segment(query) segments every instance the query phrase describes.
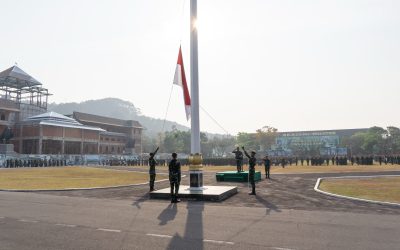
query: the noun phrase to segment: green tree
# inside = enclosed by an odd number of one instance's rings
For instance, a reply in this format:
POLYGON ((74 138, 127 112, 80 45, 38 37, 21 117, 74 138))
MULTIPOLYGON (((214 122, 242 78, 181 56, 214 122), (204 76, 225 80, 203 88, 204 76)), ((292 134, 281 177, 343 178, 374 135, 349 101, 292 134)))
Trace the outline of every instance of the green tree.
POLYGON ((255 136, 256 142, 259 145, 260 149, 265 150, 271 148, 271 146, 275 144, 275 142, 277 135, 277 129, 269 126, 265 126, 260 129, 257 129, 256 132, 255 136))
POLYGON ((173 130, 174 131, 169 131, 165 133, 163 141, 163 151, 168 153, 172 152, 183 153, 189 153, 190 151, 190 132, 185 131, 173 130))
POLYGON ((142 147, 143 153, 146 153, 154 151, 155 148, 160 145, 159 140, 155 137, 151 137, 147 135, 142 135, 142 147))
POLYGON ((399 154, 400 152, 400 129, 396 127, 390 126, 388 126, 387 129, 387 133, 384 137, 385 141, 386 140, 385 144, 387 145, 388 149, 389 152, 390 150, 390 154, 399 154))
POLYGON ((243 132, 239 132, 236 139, 237 143, 240 147, 243 146, 247 148, 251 148, 255 149, 258 148, 257 145, 255 138, 255 134, 252 134, 243 132))
POLYGON ((389 127, 386 129, 380 127, 374 126, 376 127, 371 127, 368 131, 364 132, 357 133, 349 138, 343 139, 342 144, 350 149, 353 155, 380 154, 392 154, 397 153, 400 148, 400 129, 393 127, 389 127))

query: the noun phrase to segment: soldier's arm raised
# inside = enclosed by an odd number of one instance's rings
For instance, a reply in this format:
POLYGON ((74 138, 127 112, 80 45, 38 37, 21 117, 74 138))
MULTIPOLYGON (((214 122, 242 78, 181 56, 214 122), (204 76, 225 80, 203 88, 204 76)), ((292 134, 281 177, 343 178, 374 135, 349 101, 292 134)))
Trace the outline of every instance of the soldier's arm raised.
POLYGON ((250 159, 251 157, 250 156, 244 148, 243 146, 242 148, 246 156, 250 159))
POLYGON ((159 147, 157 147, 157 148, 154 152, 153 154, 155 155, 158 151, 159 149, 159 147))

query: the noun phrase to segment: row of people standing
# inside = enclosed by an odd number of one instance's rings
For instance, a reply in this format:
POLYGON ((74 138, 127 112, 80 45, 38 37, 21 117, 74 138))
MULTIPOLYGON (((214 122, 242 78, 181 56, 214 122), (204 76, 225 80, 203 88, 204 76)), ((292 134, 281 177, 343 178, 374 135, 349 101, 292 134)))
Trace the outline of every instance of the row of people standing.
POLYGON ((7 159, 4 163, 4 167, 7 168, 31 167, 45 167, 62 166, 66 166, 67 164, 66 160, 60 159, 20 159, 14 158, 12 159, 7 159))
MULTIPOLYGON (((339 156, 325 157, 321 156, 311 157, 270 157, 271 165, 284 167, 288 165, 314 166, 331 165, 372 165, 378 162, 380 165, 387 164, 400 164, 400 155, 388 156, 373 156, 369 155, 365 156, 364 155, 360 156, 349 156, 351 157, 343 156, 339 156)), ((260 160, 259 165, 263 164, 260 160)))
POLYGON ((399 165, 400 163, 400 155, 387 155, 383 156, 381 155, 376 157, 376 161, 378 161, 380 165, 385 164, 385 165, 389 164, 393 165, 395 164, 399 165))

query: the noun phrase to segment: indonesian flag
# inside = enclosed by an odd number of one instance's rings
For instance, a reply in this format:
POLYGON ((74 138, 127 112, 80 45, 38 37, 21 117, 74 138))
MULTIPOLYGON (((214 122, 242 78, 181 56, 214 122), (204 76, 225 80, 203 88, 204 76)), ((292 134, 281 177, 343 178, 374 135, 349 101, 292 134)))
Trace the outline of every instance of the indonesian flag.
POLYGON ((191 101, 188 88, 185 74, 183 61, 181 48, 180 46, 178 57, 176 69, 174 77, 173 84, 175 84, 181 86, 183 90, 184 101, 186 114, 187 120, 191 119, 190 118, 191 112, 191 101))

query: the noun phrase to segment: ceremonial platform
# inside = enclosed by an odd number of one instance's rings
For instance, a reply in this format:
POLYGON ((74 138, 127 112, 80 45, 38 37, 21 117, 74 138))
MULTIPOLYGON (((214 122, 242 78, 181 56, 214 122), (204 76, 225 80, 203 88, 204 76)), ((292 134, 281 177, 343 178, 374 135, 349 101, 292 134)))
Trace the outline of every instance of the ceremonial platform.
MULTIPOLYGON (((239 172, 235 171, 226 171, 222 172, 217 172, 216 175, 216 180, 218 181, 237 182, 248 182, 248 171, 239 172)), ((255 178, 254 176, 255 181, 260 181, 261 179, 261 173, 260 171, 256 171, 255 174, 255 178)))
MULTIPOLYGON (((200 190, 190 190, 189 186, 181 185, 179 191, 179 198, 190 199, 200 200, 213 201, 221 201, 226 199, 236 194, 238 191, 236 186, 205 186, 200 190)), ((150 199, 171 199, 170 192, 170 188, 165 188, 163 189, 150 192, 150 199)))

